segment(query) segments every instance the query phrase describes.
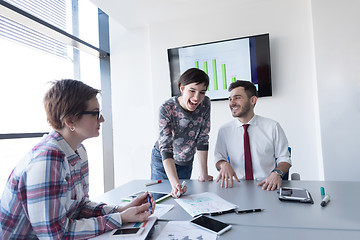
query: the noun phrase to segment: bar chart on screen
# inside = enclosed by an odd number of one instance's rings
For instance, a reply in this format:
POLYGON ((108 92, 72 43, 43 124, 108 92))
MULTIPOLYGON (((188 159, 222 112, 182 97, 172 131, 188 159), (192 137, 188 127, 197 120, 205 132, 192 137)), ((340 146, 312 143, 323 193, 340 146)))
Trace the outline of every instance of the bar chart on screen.
POLYGON ((251 65, 249 43, 248 39, 241 39, 237 41, 219 44, 205 45, 193 47, 189 47, 179 50, 180 70, 182 72, 189 68, 197 68, 202 70, 209 75, 210 81, 207 91, 207 94, 211 99, 225 98, 229 95, 227 90, 230 84, 238 79, 251 81, 251 65))
MULTIPOLYGON (((213 75, 212 83, 208 90, 212 87, 214 91, 221 90, 225 90, 228 88, 229 80, 232 82, 235 82, 237 78, 237 74, 233 74, 231 77, 231 81, 229 77, 229 79, 227 79, 226 69, 226 65, 225 63, 221 64, 221 79, 220 79, 218 80, 218 76, 217 69, 216 59, 212 59, 212 63, 213 75), (219 81, 220 80, 220 84, 219 81)), ((209 63, 205 60, 203 63, 203 68, 202 70, 209 75, 208 64, 209 63)), ((195 68, 200 68, 199 65, 199 61, 195 61, 195 68)))

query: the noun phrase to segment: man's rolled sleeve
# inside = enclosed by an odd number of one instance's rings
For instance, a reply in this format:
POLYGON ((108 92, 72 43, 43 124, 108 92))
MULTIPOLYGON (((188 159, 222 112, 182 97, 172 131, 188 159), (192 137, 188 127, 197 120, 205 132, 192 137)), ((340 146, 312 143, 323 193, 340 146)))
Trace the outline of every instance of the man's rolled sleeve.
POLYGON ((282 162, 286 162, 292 165, 292 163, 289 150, 289 146, 287 138, 284 132, 279 123, 277 123, 275 129, 275 155, 277 163, 278 164, 282 162))
POLYGON ((226 144, 224 141, 222 130, 223 129, 219 129, 216 143, 214 153, 214 161, 216 166, 216 163, 222 160, 226 160, 227 159, 226 144))

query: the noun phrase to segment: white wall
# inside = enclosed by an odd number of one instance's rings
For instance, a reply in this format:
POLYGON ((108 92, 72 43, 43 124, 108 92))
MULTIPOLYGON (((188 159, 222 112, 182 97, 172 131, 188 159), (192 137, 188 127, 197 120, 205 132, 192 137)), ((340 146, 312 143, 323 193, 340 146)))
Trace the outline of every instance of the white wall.
POLYGON ((359 12, 360 6, 360 1, 356 0, 349 0, 345 1, 335 0, 313 0, 312 2, 314 29, 315 52, 317 75, 320 117, 320 121, 324 163, 325 179, 330 180, 360 180, 360 143, 359 139, 360 133, 360 27, 360 16, 359 12))
MULTIPOLYGON (((162 86, 154 89, 154 105, 158 105, 169 96, 168 77, 168 70, 166 48, 218 40, 268 32, 270 33, 271 54, 273 85, 273 98, 260 98, 256 108, 257 113, 277 120, 283 126, 293 150, 294 171, 300 172, 305 179, 319 179, 321 176, 319 159, 316 154, 316 149, 319 144, 315 123, 314 94, 313 82, 315 81, 314 69, 310 7, 309 2, 299 1, 268 1, 261 4, 236 6, 228 10, 226 18, 207 18, 208 14, 194 18, 187 19, 150 26, 150 39, 152 79, 154 86, 162 86), (205 17, 207 25, 202 24, 205 17), (306 167, 310 165, 315 168, 306 167)), ((212 103, 212 124, 210 148, 210 164, 213 168, 213 151, 219 126, 232 118, 226 101, 212 103)), ((214 168, 213 174, 217 174, 214 168)))
POLYGON ((150 65, 148 35, 148 30, 142 29, 128 31, 116 22, 111 20, 110 24, 111 50, 111 65, 112 85, 114 142, 115 176, 115 186, 137 178, 139 179, 150 178, 150 151, 155 141, 154 116, 155 112, 152 103, 153 98, 150 65))
MULTIPOLYGON (((286 133, 293 152, 293 166, 291 171, 300 173, 304 180, 360 180, 360 163, 357 159, 360 154, 360 144, 356 137, 360 135, 359 121, 360 117, 360 57, 360 29, 358 25, 360 18, 356 10, 360 8, 360 2, 356 0, 348 0, 345 5, 342 0, 273 0, 259 1, 224 1, 224 5, 221 9, 207 6, 206 12, 199 7, 197 16, 192 15, 181 18, 182 12, 173 12, 179 15, 162 21, 154 21, 135 29, 125 29, 121 21, 117 22, 110 16, 112 78, 113 96, 114 136, 116 186, 135 178, 150 178, 150 153, 157 135, 157 115, 160 104, 170 97, 170 84, 166 50, 173 47, 265 33, 270 33, 273 93, 272 97, 260 98, 256 108, 256 113, 279 121, 286 133)), ((218 176, 213 164, 213 153, 218 127, 232 118, 225 101, 212 102, 212 128, 210 136, 210 153, 209 167, 211 175, 218 176)), ((192 179, 198 177, 198 168, 195 162, 192 179)))
MULTIPOLYGON (((158 108, 162 102, 170 97, 170 83, 166 49, 173 47, 258 34, 270 32, 273 93, 272 97, 260 98, 256 107, 256 113, 279 121, 286 133, 290 144, 293 150, 293 171, 301 173, 302 179, 323 179, 322 151, 321 146, 316 75, 313 40, 311 1, 270 0, 266 1, 235 3, 226 10, 222 9, 222 17, 217 17, 215 8, 210 12, 199 11, 198 16, 165 22, 161 22, 137 29, 125 30, 115 20, 111 19, 111 50, 114 123, 114 138, 116 178, 116 186, 136 178, 150 178, 150 155, 151 149, 157 136, 157 116, 158 108)), ((232 119, 226 101, 212 102, 212 128, 210 136, 210 158, 209 163, 210 173, 217 177, 213 162, 213 151, 219 126, 232 119)), ((192 178, 198 178, 198 170, 196 162, 192 178)))

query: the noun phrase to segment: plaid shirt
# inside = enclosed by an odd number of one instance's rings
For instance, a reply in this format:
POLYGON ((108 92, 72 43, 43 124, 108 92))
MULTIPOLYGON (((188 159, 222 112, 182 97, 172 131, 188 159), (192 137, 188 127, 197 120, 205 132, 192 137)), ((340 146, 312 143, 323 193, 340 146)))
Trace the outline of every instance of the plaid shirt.
POLYGON ((119 227, 122 225, 120 213, 115 213, 114 206, 109 206, 92 202, 88 198, 88 164, 86 150, 81 144, 75 153, 68 144, 58 132, 52 131, 20 161, 11 174, 9 178, 1 199, 0 218, 0 239, 87 239, 119 227))

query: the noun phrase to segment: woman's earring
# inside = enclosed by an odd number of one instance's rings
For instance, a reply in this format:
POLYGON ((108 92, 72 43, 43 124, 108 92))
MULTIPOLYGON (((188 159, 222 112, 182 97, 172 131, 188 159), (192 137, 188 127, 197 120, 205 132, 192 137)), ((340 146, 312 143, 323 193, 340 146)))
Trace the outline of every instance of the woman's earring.
POLYGON ((75 127, 70 127, 70 131, 74 132, 75 131, 75 127))

